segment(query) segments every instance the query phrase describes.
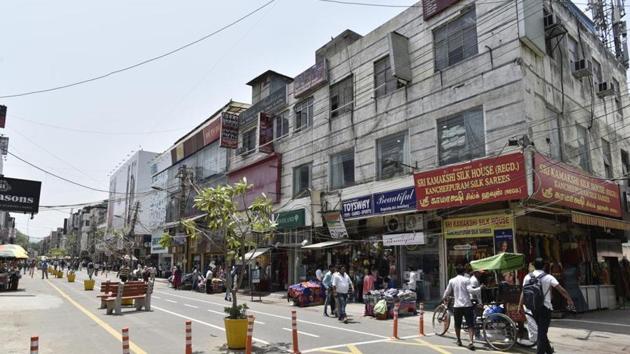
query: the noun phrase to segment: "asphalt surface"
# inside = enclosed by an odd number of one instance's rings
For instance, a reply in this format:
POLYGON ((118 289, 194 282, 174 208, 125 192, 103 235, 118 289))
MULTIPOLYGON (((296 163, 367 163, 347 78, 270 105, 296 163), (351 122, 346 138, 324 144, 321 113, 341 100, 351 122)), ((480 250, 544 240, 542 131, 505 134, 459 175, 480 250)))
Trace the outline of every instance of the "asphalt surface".
MULTIPOLYGON (((129 328, 132 353, 183 353, 185 345, 185 320, 193 321, 192 340, 194 353, 226 353, 224 325, 224 308, 229 305, 220 294, 210 295, 186 291, 176 291, 157 281, 152 299, 152 312, 136 311, 132 308, 123 309, 123 316, 106 315, 104 310, 99 309, 98 286, 105 277, 99 276, 95 291, 84 291, 82 281, 87 275, 79 271, 76 283, 68 283, 66 278, 46 280, 23 278, 20 284, 22 291, 0 294, 0 331, 8 340, 3 342, 0 353, 25 353, 28 349, 30 336, 40 336, 40 353, 121 353, 120 331, 124 326, 129 328)), ((400 340, 392 339, 392 320, 382 321, 362 316, 362 304, 349 304, 348 311, 351 320, 347 325, 334 319, 321 316, 322 307, 297 308, 278 298, 263 298, 263 302, 251 302, 249 297, 241 295, 239 299, 250 307, 249 313, 256 317, 254 328, 254 353, 273 353, 292 352, 291 310, 297 311, 299 338, 299 348, 302 353, 382 353, 393 350, 397 353, 463 353, 469 350, 454 345, 454 334, 450 331, 444 338, 431 335, 431 312, 425 313, 425 337, 418 336, 419 316, 401 317, 398 329, 400 340)), ((630 311, 608 311, 556 321, 550 335, 557 353, 630 353, 630 311)), ((476 352, 492 352, 478 342, 476 352)), ((515 347, 511 352, 529 353, 533 350, 515 347)))

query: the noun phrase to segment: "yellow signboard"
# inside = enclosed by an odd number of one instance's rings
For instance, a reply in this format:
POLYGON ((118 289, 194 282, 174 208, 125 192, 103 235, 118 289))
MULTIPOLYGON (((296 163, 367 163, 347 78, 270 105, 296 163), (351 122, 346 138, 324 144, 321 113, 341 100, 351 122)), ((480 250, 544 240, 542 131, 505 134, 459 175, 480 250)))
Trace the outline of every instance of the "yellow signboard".
POLYGON ((496 235, 495 231, 514 230, 514 218, 512 212, 504 213, 498 213, 457 217, 451 217, 443 219, 442 224, 442 229, 445 239, 471 238, 492 237, 496 235))

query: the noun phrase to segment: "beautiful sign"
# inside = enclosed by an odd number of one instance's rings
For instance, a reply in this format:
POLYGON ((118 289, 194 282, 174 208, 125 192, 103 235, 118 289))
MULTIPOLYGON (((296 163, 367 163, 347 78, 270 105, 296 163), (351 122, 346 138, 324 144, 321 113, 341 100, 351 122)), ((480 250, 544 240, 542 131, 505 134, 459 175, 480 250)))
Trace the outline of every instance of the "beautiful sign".
POLYGON ((559 205, 569 208, 615 217, 622 217, 619 186, 615 183, 589 176, 577 169, 568 165, 548 158, 540 154, 534 154, 534 188, 535 192, 532 197, 537 200, 554 205, 559 205))
POLYGON ((411 232, 413 233, 391 234, 387 234, 383 235, 383 246, 387 247, 392 246, 422 245, 425 244, 424 232, 411 232))
POLYGON ((239 116, 231 113, 223 112, 221 118, 221 126, 220 143, 220 147, 222 147, 234 149, 238 147, 239 121, 239 116))
POLYGON ((273 118, 271 114, 264 112, 259 112, 259 123, 258 127, 259 137, 259 152, 261 152, 269 154, 274 152, 273 141, 273 118))
POLYGON ((514 218, 512 212, 508 213, 500 213, 444 218, 442 222, 442 228, 445 239, 470 238, 495 237, 495 235, 500 235, 504 233, 500 230, 508 230, 512 231, 514 228, 514 218))
POLYGON ((521 199, 528 197, 524 159, 521 152, 478 160, 472 162, 414 174, 414 179, 418 210, 427 210, 449 208, 502 201, 521 199))
POLYGON ((325 58, 297 76, 295 78, 293 82, 294 94, 295 97, 299 98, 315 89, 317 89, 328 81, 328 73, 327 66, 325 58))
POLYGON ((32 214, 36 214, 38 211, 41 187, 41 182, 37 181, 26 180, 3 177, 0 177, 0 211, 17 212, 32 214))
POLYGON ((403 211, 415 210, 416 199, 415 198, 415 191, 413 187, 399 189, 350 199, 342 201, 342 215, 344 219, 358 218, 378 214, 385 214, 403 211))

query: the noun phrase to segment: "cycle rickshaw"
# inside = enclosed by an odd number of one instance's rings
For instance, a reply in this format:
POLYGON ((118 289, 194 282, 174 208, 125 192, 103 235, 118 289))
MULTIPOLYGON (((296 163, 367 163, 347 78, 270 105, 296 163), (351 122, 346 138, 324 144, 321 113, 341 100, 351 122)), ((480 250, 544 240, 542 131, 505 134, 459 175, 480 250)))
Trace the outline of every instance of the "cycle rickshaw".
MULTIPOLYGON (((482 289, 482 304, 477 305, 475 311, 475 335, 482 338, 489 346, 496 350, 503 351, 509 350, 517 343, 522 346, 531 347, 536 346, 536 325, 531 313, 518 312, 518 303, 522 287, 516 285, 498 284, 496 288, 488 288, 482 289)), ((498 282, 498 273, 515 271, 524 267, 524 255, 512 253, 502 253, 494 256, 470 262, 473 271, 493 271, 498 282)), ((432 321, 433 329, 436 335, 443 336, 448 330, 451 322, 452 304, 451 298, 448 305, 441 304, 435 309, 432 321)), ((466 328, 471 324, 467 324, 462 328, 466 328)))

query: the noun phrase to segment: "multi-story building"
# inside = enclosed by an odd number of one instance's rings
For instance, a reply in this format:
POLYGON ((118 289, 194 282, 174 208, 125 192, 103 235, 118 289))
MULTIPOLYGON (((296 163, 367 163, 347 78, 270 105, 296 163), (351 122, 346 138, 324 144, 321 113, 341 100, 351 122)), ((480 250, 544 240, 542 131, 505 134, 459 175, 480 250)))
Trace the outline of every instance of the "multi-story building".
POLYGON ((603 44, 594 23, 569 1, 536 1, 500 2, 451 0, 439 3, 423 0, 363 37, 348 29, 315 52, 315 65, 293 79, 270 71, 251 81, 253 106, 241 114, 239 148, 235 150, 228 173, 229 183, 244 176, 255 185, 253 193, 267 192, 278 211, 280 239, 260 251, 260 264, 285 283, 304 278, 317 267, 339 262, 357 268, 374 268, 400 285, 408 268, 422 270, 421 296, 427 301, 437 300, 454 265, 508 250, 525 253, 528 261, 539 255, 550 261, 548 266, 579 294, 577 272, 583 274, 579 285, 598 284, 602 267, 617 268, 627 223, 621 219, 627 204, 613 180, 630 172, 627 118, 626 56, 622 47, 616 54, 603 44))

